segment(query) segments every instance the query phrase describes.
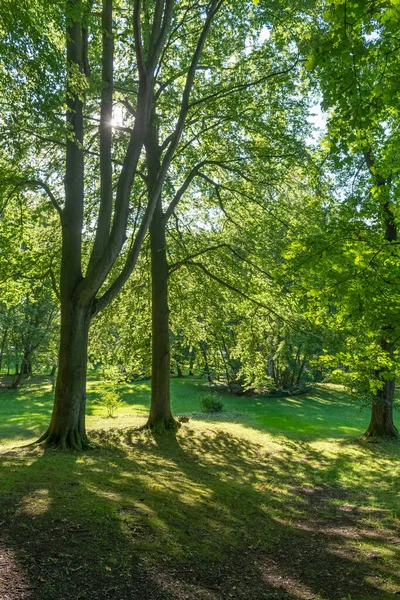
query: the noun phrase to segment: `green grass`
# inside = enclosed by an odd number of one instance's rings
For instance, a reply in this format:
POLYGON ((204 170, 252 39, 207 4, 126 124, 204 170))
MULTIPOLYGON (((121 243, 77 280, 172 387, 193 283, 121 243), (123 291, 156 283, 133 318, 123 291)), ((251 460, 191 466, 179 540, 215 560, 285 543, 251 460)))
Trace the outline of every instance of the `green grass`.
MULTIPOLYGON (((336 386, 318 386, 311 394, 286 398, 238 397, 227 394, 220 395, 224 405, 224 413, 207 417, 201 413, 200 398, 208 386, 203 380, 189 379, 172 379, 171 384, 172 407, 175 414, 188 415, 195 420, 237 422, 246 427, 255 428, 273 435, 284 435, 290 437, 336 438, 361 435, 368 425, 368 408, 361 411, 359 407, 349 402, 346 395, 336 386)), ((33 441, 45 428, 51 415, 52 399, 51 382, 44 377, 39 382, 27 383, 19 390, 0 393, 0 447, 33 441)), ((142 425, 148 413, 150 398, 150 382, 114 385, 88 380, 87 421, 88 429, 113 428, 142 425), (104 388, 115 389, 120 395, 122 402, 113 419, 106 418, 106 410, 94 402, 104 388)))
MULTIPOLYGON (((212 416, 200 413, 200 397, 206 388, 202 381, 192 379, 172 380, 172 401, 174 413, 191 417, 178 432, 157 436, 136 429, 145 422, 149 401, 149 382, 117 386, 124 402, 112 420, 94 401, 103 385, 95 381, 88 381, 88 430, 100 448, 85 454, 44 452, 40 449, 10 450, 36 438, 46 425, 51 413, 51 383, 42 382, 25 385, 20 391, 0 393, 0 438, 4 453, 1 458, 0 517, 0 555, 6 556, 20 579, 19 589, 30 588, 30 594, 10 597, 52 599, 71 598, 166 599, 272 598, 286 600, 351 600, 395 599, 400 591, 399 565, 400 449, 398 443, 362 444, 357 440, 368 424, 368 411, 351 404, 339 387, 318 386, 310 395, 291 398, 240 398, 223 395, 224 412, 212 416)), ((0 599, 2 581, 0 559, 0 599)))

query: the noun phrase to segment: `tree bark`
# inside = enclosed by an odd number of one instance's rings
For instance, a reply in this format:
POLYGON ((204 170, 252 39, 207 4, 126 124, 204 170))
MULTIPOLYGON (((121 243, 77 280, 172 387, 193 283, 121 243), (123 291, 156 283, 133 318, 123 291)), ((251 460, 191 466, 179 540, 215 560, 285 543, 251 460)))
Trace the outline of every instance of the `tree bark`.
MULTIPOLYGON (((87 445, 85 426, 85 416, 87 345, 92 303, 81 303, 76 290, 83 279, 82 272, 82 238, 84 203, 84 166, 83 143, 84 135, 83 112, 83 101, 68 77, 67 82, 67 120, 70 130, 66 145, 65 186, 65 205, 62 212, 62 249, 60 283, 61 315, 61 323, 59 357, 59 369, 57 374, 53 412, 49 427, 45 433, 38 441, 55 448, 66 449, 84 449, 87 445)), ((67 25, 67 60, 68 68, 75 67, 83 76, 82 27, 78 17, 67 25)), ((80 3, 75 0, 69 0, 69 7, 76 10, 80 3)))
POLYGON ((383 389, 374 403, 372 407, 371 419, 368 428, 363 437, 367 439, 371 438, 380 437, 398 438, 399 434, 393 420, 393 407, 395 387, 395 379, 386 381, 383 389))
POLYGON ((147 426, 161 432, 166 429, 176 428, 176 422, 172 415, 170 403, 170 351, 169 328, 168 285, 168 268, 166 254, 166 243, 165 228, 160 199, 157 204, 150 228, 151 258, 152 292, 152 364, 151 405, 147 426))
POLYGON ((90 310, 86 307, 75 306, 71 301, 62 311, 61 322, 61 335, 59 357, 59 364, 56 381, 54 406, 51 421, 48 429, 38 442, 44 442, 49 446, 63 450, 70 449, 82 450, 89 446, 85 428, 86 385, 87 359, 88 336, 91 317, 90 310))
MULTIPOLYGON (((177 423, 172 415, 170 401, 170 370, 171 366, 169 328, 168 283, 168 267, 166 251, 166 224, 162 208, 161 196, 159 196, 150 226, 152 297, 152 370, 150 414, 147 423, 148 427, 160 432, 166 429, 173 429, 177 427, 177 423)), ((154 182, 160 166, 160 152, 157 131, 153 123, 149 129, 149 133, 146 145, 146 150, 148 166, 149 182, 154 182)), ((149 188, 149 196, 153 189, 149 188)))
POLYGON ((5 346, 7 339, 8 332, 8 328, 7 326, 4 330, 3 334, 2 339, 0 350, 0 373, 2 368, 3 362, 3 358, 5 346))
POLYGON ((200 342, 200 346, 203 357, 204 363, 202 376, 206 375, 207 376, 207 380, 210 384, 212 381, 212 379, 209 365, 208 360, 207 350, 206 343, 204 342, 200 342))
POLYGON ((24 357, 21 363, 21 367, 22 368, 18 369, 18 362, 16 366, 16 371, 14 379, 10 387, 10 389, 17 389, 19 386, 22 380, 25 373, 25 369, 27 364, 25 357, 24 357))
MULTIPOLYGON (((372 406, 371 418, 369 426, 363 437, 365 438, 378 437, 383 437, 398 438, 399 434, 397 429, 394 424, 393 415, 393 410, 395 386, 395 376, 389 379, 385 379, 383 387, 372 406)), ((379 190, 381 194, 381 214, 384 226, 384 238, 386 242, 389 242, 392 253, 396 252, 396 244, 398 239, 398 235, 396 217, 390 201, 389 188, 391 177, 386 179, 379 174, 375 172, 374 158, 370 152, 365 152, 364 157, 371 174, 374 178, 379 190)), ((393 329, 391 325, 387 324, 382 327, 381 349, 392 358, 395 349, 394 344, 390 342, 390 334, 393 329)), ((380 377, 380 371, 376 374, 380 377)))

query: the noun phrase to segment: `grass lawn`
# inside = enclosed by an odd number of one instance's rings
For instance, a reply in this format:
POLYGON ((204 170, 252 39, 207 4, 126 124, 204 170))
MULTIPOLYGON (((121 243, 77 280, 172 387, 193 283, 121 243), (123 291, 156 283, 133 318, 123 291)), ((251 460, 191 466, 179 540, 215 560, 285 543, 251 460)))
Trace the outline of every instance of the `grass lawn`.
POLYGON ((196 599, 363 600, 399 598, 400 590, 400 532, 399 527, 400 443, 362 444, 357 440, 368 424, 368 413, 349 403, 345 394, 338 388, 319 386, 310 395, 281 399, 223 397, 225 412, 210 417, 199 412, 199 398, 205 383, 194 379, 172 380, 173 412, 191 417, 178 432, 155 436, 136 428, 145 422, 149 401, 149 382, 118 386, 124 401, 113 418, 105 418, 105 410, 93 402, 104 385, 90 380, 88 388, 88 428, 99 449, 82 454, 45 452, 40 448, 16 448, 36 438, 44 429, 51 413, 51 383, 44 380, 26 384, 20 390, 0 393, 0 600, 76 600, 81 599, 150 600, 196 599))

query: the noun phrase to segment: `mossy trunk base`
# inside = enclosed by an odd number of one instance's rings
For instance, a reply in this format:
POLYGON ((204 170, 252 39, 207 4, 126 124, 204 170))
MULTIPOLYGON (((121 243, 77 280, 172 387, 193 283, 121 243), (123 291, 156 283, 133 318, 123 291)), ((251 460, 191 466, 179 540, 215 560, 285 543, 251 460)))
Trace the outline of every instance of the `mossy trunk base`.
POLYGON ((145 426, 146 429, 150 429, 156 433, 162 433, 169 430, 176 430, 180 428, 180 423, 173 418, 172 414, 167 417, 153 418, 150 416, 145 426))
POLYGON ((49 428, 45 433, 36 443, 39 444, 43 444, 47 448, 55 450, 62 450, 66 451, 68 450, 83 451, 92 447, 85 433, 82 434, 77 428, 71 429, 65 433, 60 433, 52 432, 49 428))

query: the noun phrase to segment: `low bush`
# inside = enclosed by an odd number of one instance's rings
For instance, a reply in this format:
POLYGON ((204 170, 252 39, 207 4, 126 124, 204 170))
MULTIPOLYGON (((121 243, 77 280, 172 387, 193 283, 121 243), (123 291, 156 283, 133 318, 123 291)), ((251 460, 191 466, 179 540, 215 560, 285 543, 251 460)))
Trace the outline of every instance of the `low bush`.
POLYGON ((220 412, 223 410, 223 403, 220 398, 216 393, 206 393, 201 396, 200 401, 201 407, 203 412, 211 413, 220 412))
POLYGON ((105 408, 107 412, 107 417, 111 418, 114 417, 116 411, 121 405, 120 396, 114 391, 104 391, 99 397, 96 401, 97 404, 105 408))

